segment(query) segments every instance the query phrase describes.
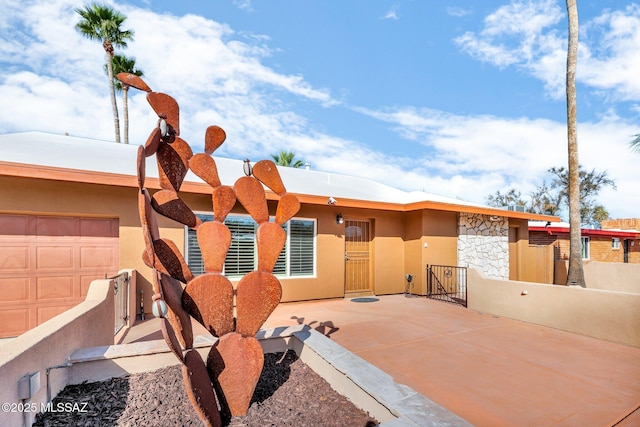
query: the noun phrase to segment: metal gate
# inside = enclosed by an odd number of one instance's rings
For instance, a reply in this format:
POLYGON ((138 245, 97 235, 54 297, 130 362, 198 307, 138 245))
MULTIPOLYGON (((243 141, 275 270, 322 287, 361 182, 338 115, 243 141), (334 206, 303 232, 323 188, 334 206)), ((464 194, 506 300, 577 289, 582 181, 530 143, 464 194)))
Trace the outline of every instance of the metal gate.
POLYGON ((467 307, 467 267, 462 267, 435 265, 426 265, 427 285, 427 297, 429 298, 456 304, 467 307))
POLYGON ((371 230, 371 223, 366 220, 345 220, 345 293, 366 293, 372 291, 371 284, 371 271, 370 252, 371 230))
POLYGON ((129 288, 130 276, 126 271, 116 276, 107 278, 113 280, 114 286, 114 302, 115 320, 114 335, 116 334, 124 327, 128 320, 129 298, 129 288))

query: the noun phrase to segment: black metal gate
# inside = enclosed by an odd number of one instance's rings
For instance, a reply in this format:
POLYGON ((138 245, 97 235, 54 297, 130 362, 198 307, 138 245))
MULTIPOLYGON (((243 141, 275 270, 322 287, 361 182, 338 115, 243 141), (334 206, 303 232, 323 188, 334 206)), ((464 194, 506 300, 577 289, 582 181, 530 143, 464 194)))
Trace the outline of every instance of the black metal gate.
POLYGON ((467 267, 462 267, 435 265, 426 265, 427 285, 427 297, 429 298, 456 304, 467 307, 467 267))

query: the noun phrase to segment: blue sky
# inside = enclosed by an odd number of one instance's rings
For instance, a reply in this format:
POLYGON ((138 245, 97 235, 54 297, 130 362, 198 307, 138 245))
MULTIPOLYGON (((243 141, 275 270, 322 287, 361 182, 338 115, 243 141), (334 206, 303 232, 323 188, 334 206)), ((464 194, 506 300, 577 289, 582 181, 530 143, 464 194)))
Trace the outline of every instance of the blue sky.
MULTIPOLYGON (((548 167, 566 165, 566 110, 564 94, 567 21, 564 0, 510 1, 433 0, 267 1, 250 0, 190 1, 106 1, 128 17, 124 27, 136 31, 135 39, 122 53, 135 57, 152 89, 172 95, 180 103, 182 136, 199 152, 206 127, 215 123, 226 130, 229 138, 216 155, 257 160, 283 149, 294 151, 314 169, 364 176, 408 191, 419 190, 480 203, 497 190, 519 189, 525 196, 545 179, 548 167)), ((4 0, 0 6, 0 95, 7 106, 0 117, 0 134, 34 130, 113 140, 113 128, 101 45, 82 38, 73 28, 79 17, 72 10, 84 3, 67 0, 4 0)), ((599 198, 613 217, 640 217, 640 153, 632 153, 627 144, 640 129, 640 3, 620 0, 580 0, 579 9, 581 31, 578 70, 578 135, 581 163, 589 169, 606 170, 618 188, 605 190, 599 198)), ((156 120, 142 93, 133 93, 130 100, 131 142, 143 144, 156 120)))

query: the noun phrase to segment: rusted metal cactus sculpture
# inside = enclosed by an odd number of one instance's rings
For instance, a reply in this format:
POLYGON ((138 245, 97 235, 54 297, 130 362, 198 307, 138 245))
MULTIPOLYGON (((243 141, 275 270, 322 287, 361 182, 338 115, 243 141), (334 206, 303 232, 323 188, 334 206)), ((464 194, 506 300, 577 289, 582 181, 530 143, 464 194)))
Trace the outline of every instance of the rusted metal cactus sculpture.
POLYGON ((190 401, 206 425, 220 426, 222 421, 219 408, 230 416, 245 415, 264 364, 263 350, 254 336, 279 302, 282 292, 280 283, 272 273, 287 236, 281 226, 294 216, 300 207, 298 199, 287 192, 274 163, 265 159, 252 166, 245 162, 245 174, 231 187, 221 184, 212 154, 227 138, 222 128, 213 125, 206 130, 204 153, 193 154, 189 144, 179 137, 179 105, 170 95, 152 91, 140 77, 122 72, 116 77, 127 85, 147 92, 147 100, 160 119, 145 144, 138 149, 139 209, 145 244, 143 260, 153 271, 153 312, 161 321, 162 333, 166 343, 182 364, 183 379, 190 401), (257 234, 258 260, 257 270, 243 276, 236 287, 223 275, 224 261, 231 243, 231 233, 223 221, 238 201, 258 224, 257 234), (160 237, 156 213, 195 229, 204 262, 204 274, 194 277, 173 241, 160 237), (180 188, 189 168, 212 188, 213 221, 202 223, 179 195, 180 188), (194 348, 191 316, 203 325, 217 340, 210 350, 206 363, 194 348), (154 155, 158 165, 160 190, 151 196, 145 186, 145 159, 154 155), (269 213, 263 184, 279 196, 275 222, 269 222, 269 213))

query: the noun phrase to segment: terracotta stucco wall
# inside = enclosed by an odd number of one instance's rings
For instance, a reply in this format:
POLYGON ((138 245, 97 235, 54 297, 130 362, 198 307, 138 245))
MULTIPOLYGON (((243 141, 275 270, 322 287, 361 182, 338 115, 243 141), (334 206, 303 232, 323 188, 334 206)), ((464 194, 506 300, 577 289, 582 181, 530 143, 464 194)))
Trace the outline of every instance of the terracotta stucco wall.
POLYGON ((413 277, 411 292, 420 293, 424 293, 426 277, 423 263, 424 247, 423 249, 422 220, 423 215, 421 211, 408 212, 404 216, 404 250, 405 256, 404 258, 405 274, 411 274, 413 277))
POLYGON ((315 299, 343 297, 344 293, 344 227, 337 224, 335 220, 337 213, 332 207, 326 206, 317 207, 303 206, 296 216, 303 218, 317 218, 316 253, 316 276, 312 278, 284 278, 280 280, 283 288, 283 296, 282 301, 295 301, 315 299))
MULTIPOLYGON (((367 209, 340 208, 339 206, 307 206, 308 217, 319 217, 318 238, 318 271, 323 271, 323 275, 328 277, 332 282, 339 283, 340 297, 344 296, 344 267, 345 246, 344 225, 336 225, 336 216, 339 212, 345 219, 371 221, 371 239, 372 289, 374 294, 389 294, 403 292, 405 269, 404 213, 367 209)), ((323 279, 322 286, 326 286, 327 281, 323 279)))
POLYGON ((403 236, 404 232, 404 222, 401 213, 387 212, 377 212, 374 217, 374 239, 373 243, 374 251, 373 255, 375 272, 374 277, 374 290, 377 295, 400 293, 404 291, 405 275, 405 252, 403 236))
MULTIPOLYGON (((343 208, 338 205, 304 205, 296 217, 317 219, 316 254, 316 273, 313 277, 295 278, 282 278, 283 301, 292 301, 344 297, 344 226, 336 224, 335 217, 339 212, 346 218, 370 220, 372 225, 372 246, 373 292, 377 294, 402 293, 405 286, 405 273, 414 275, 413 293, 423 294, 426 290, 424 266, 429 265, 458 265, 458 213, 432 210, 397 212, 368 209, 343 208)), ((151 301, 151 270, 142 263, 141 257, 144 247, 137 209, 137 189, 131 188, 7 177, 0 177, 0 212, 37 213, 118 218, 120 242, 119 255, 121 269, 130 268, 138 271, 138 289, 144 292, 145 311, 149 312, 151 301)), ((520 279, 528 276, 528 272, 536 268, 530 263, 531 255, 527 251, 529 238, 525 220, 510 220, 509 226, 518 228, 517 238, 509 245, 516 248, 520 279)), ((185 227, 171 220, 159 218, 160 234, 170 239, 183 251, 185 246, 185 227)), ((194 211, 211 212, 211 195, 183 193, 182 197, 194 211)), ((269 202, 270 214, 275 214, 277 203, 269 202)), ((236 205, 233 213, 244 213, 243 207, 236 205)))
MULTIPOLYGON (((296 217, 317 219, 316 253, 316 276, 300 278, 282 278, 283 301, 292 301, 344 297, 344 226, 335 223, 338 212, 345 218, 370 220, 372 225, 372 239, 373 291, 377 294, 402 293, 405 285, 405 274, 412 274, 415 278, 414 293, 424 293, 424 266, 428 264, 457 265, 457 213, 441 211, 417 211, 408 213, 370 209, 343 208, 338 205, 304 205, 296 217)), ((144 247, 137 206, 137 188, 132 188, 2 176, 0 180, 0 213, 30 213, 118 218, 120 244, 119 251, 120 269, 133 269, 138 271, 136 306, 140 305, 138 299, 143 290, 145 311, 150 312, 152 291, 150 269, 143 264, 141 257, 144 247)), ((161 236, 170 239, 183 251, 185 247, 185 227, 167 218, 158 218, 161 236)), ((180 196, 194 211, 211 212, 211 195, 184 193, 180 196)), ((277 203, 269 202, 270 214, 275 214, 277 203)), ((241 206, 236 205, 233 213, 245 213, 241 206)))
POLYGON ((426 277, 425 268, 427 264, 436 265, 457 265, 457 212, 452 212, 429 210, 405 213, 405 240, 404 244, 405 252, 405 272, 414 275, 413 293, 425 295, 426 291, 426 277))

